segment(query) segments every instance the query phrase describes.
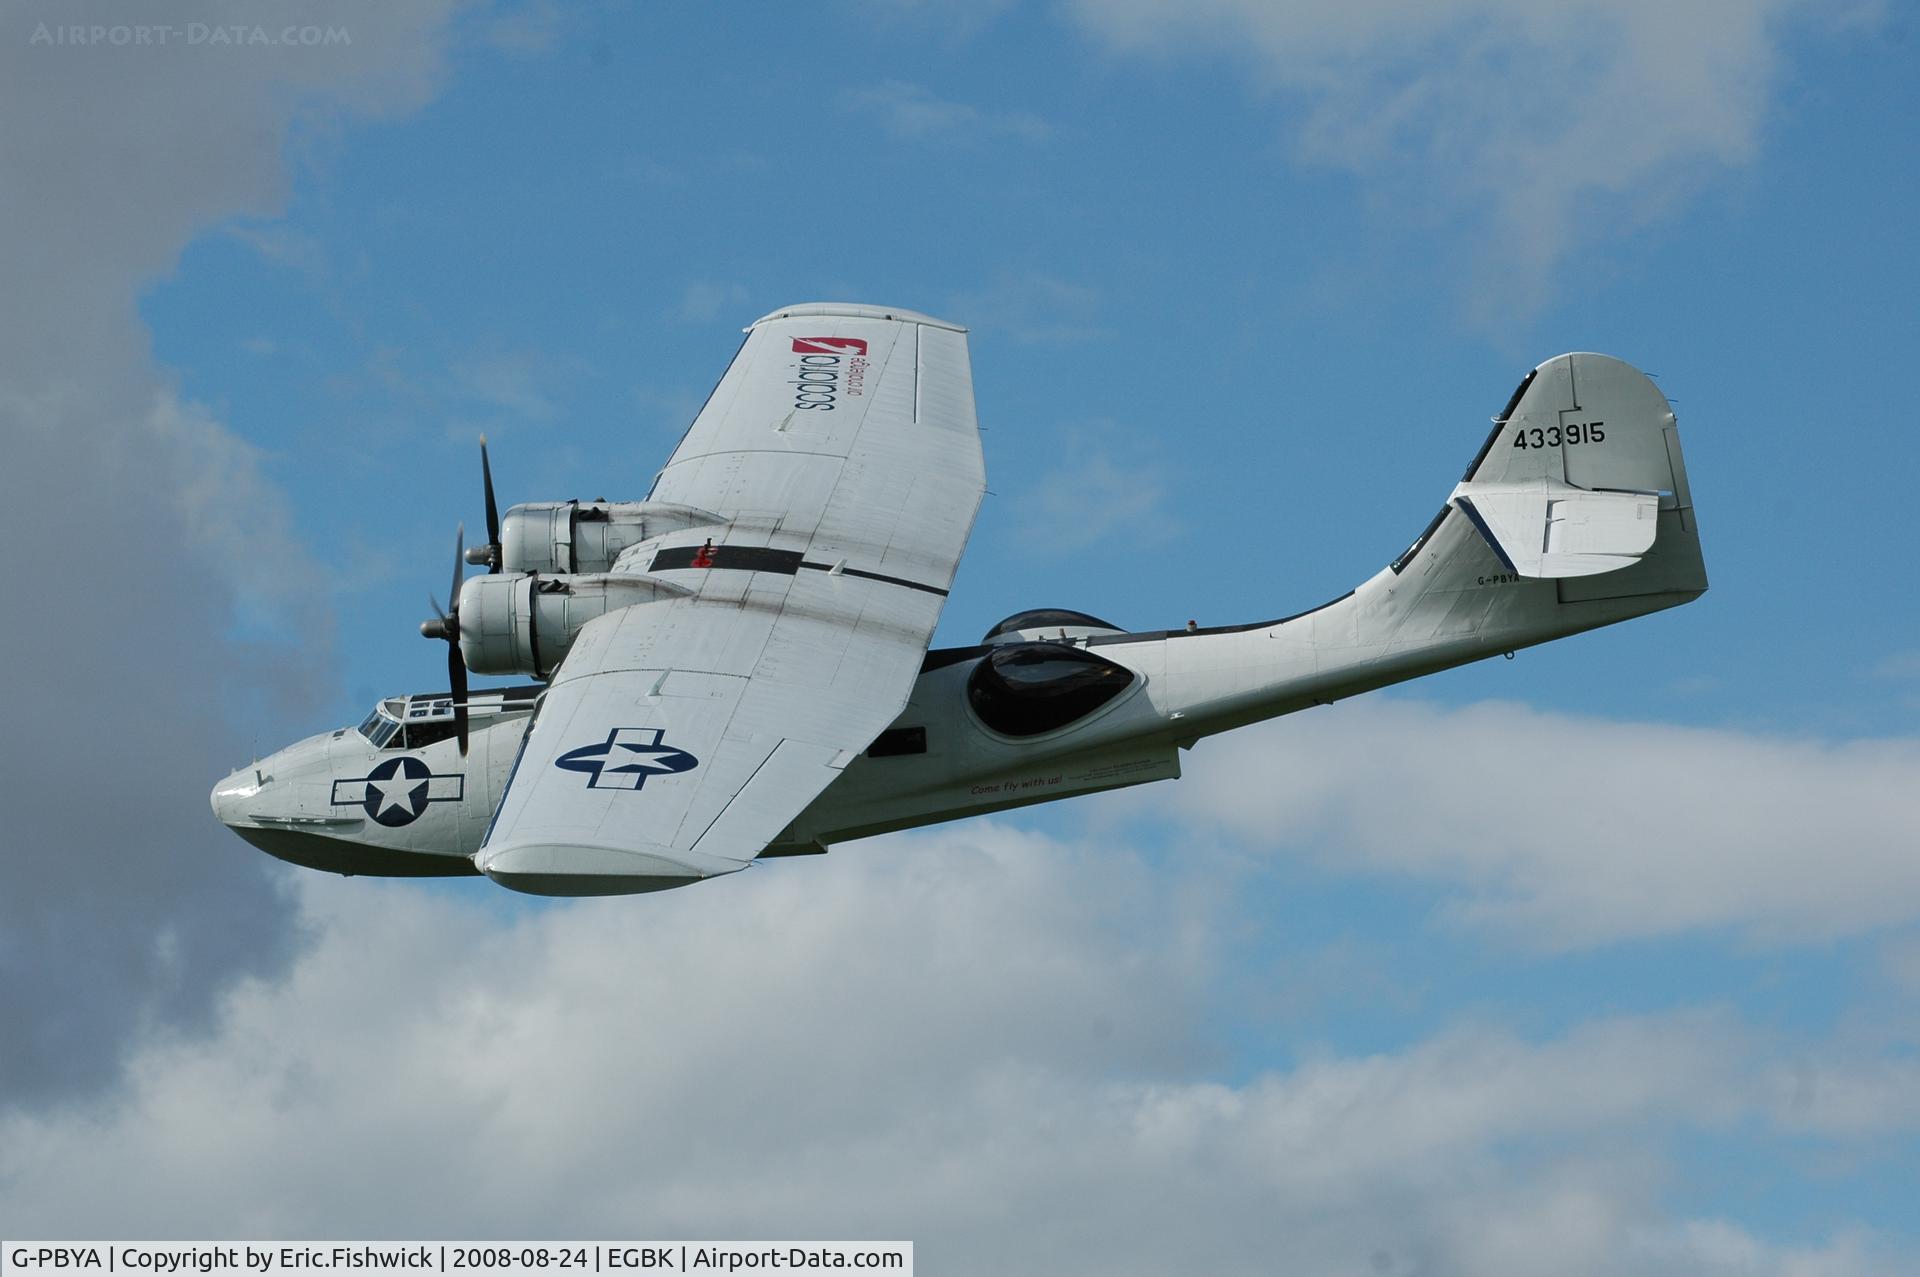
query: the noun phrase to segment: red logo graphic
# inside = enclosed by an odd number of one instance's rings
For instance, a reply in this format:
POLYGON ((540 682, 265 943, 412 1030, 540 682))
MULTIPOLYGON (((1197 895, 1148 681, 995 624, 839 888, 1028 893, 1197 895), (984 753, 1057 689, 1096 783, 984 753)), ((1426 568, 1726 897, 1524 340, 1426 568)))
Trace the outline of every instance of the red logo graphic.
POLYGON ((792 339, 792 352, 798 354, 829 354, 848 353, 864 355, 868 352, 867 340, 848 337, 808 337, 792 339))

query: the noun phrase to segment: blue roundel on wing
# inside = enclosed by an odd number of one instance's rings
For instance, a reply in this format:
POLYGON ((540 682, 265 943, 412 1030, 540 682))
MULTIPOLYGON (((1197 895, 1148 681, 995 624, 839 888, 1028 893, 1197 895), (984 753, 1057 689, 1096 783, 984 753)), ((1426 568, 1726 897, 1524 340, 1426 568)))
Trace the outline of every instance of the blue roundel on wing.
POLYGON ((663 742, 664 730, 656 728, 617 728, 611 732, 605 742, 580 747, 567 752, 554 761, 557 768, 583 773, 590 777, 587 788, 640 790, 650 776, 684 773, 699 765, 694 755, 663 742))

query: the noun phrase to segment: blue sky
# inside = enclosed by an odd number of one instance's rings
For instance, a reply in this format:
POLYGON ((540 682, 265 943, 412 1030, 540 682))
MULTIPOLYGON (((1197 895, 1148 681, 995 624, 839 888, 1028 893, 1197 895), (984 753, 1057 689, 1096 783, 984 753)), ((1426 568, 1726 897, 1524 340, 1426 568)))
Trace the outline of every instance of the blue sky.
POLYGON ((1903 448, 1898 412, 1854 400, 1913 338, 1905 222, 1916 180, 1899 135, 1914 106, 1898 43, 1795 11, 1782 16, 1771 95, 1753 114, 1749 157, 1685 150, 1617 192, 1602 172, 1576 194, 1542 266, 1508 256, 1485 194, 1425 155, 1359 170, 1301 151, 1297 100, 1224 51, 1139 56, 1104 51, 1083 25, 1041 7, 1015 9, 958 33, 938 14, 887 11, 768 14, 713 30, 695 9, 556 19, 537 52, 457 44, 440 94, 414 115, 381 127, 293 136, 284 216, 235 219, 198 237, 141 307, 183 392, 249 422, 306 535, 377 558, 341 585, 349 709, 406 672, 397 643, 458 519, 476 517, 472 437, 491 429, 507 494, 539 499, 648 478, 731 353, 740 324, 788 299, 886 297, 970 323, 995 494, 942 638, 958 642, 1033 601, 1075 603, 1145 625, 1195 611, 1236 619, 1301 607, 1349 586, 1416 533, 1521 371, 1562 348, 1603 348, 1656 372, 1687 423, 1720 591, 1689 614, 1531 658, 1518 687, 1578 707, 1652 709, 1710 722, 1758 713, 1778 728, 1887 732, 1905 721, 1870 672, 1908 647, 1873 550, 1873 510, 1898 508, 1903 466, 1859 463, 1903 448), (1660 663, 1689 693, 1625 675, 1672 646, 1679 626, 1699 637, 1660 663), (1053 495, 1091 448, 1092 492, 1053 495), (831 32, 831 73, 796 52, 831 32), (1247 573, 1226 545, 1257 549, 1267 572, 1247 573), (1849 617, 1836 629, 1799 624, 1808 610, 1849 617))
MULTIPOLYGON (((1855 3, 1365 3, 1327 11, 1214 0, 1196 5, 473 6, 270 11, 352 33, 340 49, 45 47, 24 5, 0 33, 20 101, 51 107, 0 153, 21 214, 5 251, 19 329, 5 410, 23 460, 14 543, 66 555, 58 496, 79 486, 131 523, 136 563, 86 543, 66 588, 119 600, 153 646, 137 661, 98 632, 25 651, 100 713, 140 702, 134 747, 167 757, 71 837, 103 866, 139 864, 103 906, 67 857, 28 852, 39 914, 0 912, 0 959, 27 976, 112 984, 96 1015, 21 998, 31 1049, 0 1061, 0 1232, 915 1236, 927 1271, 1161 1271, 1175 1254, 1254 1272, 1283 1244, 1314 1272, 1571 1272, 1899 1272, 1920 1269, 1919 663, 1907 489, 1920 464, 1902 393, 1917 338, 1915 28, 1902 9, 1855 3), (502 501, 640 496, 755 316, 824 297, 900 304, 969 324, 990 489, 939 638, 961 644, 1024 607, 1074 606, 1138 628, 1254 620, 1318 604, 1377 570, 1425 526, 1525 369, 1565 349, 1611 352, 1656 374, 1680 418, 1713 590, 1689 607, 1202 745, 1178 783, 857 845, 693 891, 612 904, 539 906, 488 888, 331 881, 253 859, 198 806, 226 766, 443 677, 414 627, 446 580, 455 522, 480 523, 476 436, 489 434, 502 501), (32 916, 129 935, 125 960, 74 961, 32 916), (542 1174, 452 1189, 426 1171, 482 1149, 542 1174), (167 1170, 171 1186, 143 1210, 77 1194, 167 1170), (237 1177, 278 1141, 306 1141, 306 1168, 237 1177)), ((68 829, 72 778, 10 781, 34 828, 68 829)))

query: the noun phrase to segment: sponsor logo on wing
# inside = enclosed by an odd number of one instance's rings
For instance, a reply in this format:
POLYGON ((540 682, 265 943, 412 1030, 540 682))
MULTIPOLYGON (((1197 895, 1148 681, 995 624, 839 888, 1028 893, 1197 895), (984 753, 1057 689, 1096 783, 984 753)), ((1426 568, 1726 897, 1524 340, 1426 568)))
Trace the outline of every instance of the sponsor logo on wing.
POLYGON ((833 354, 843 352, 864 355, 869 351, 866 339, 847 337, 811 337, 792 339, 793 353, 804 354, 833 354))
POLYGON ((867 340, 849 337, 794 337, 791 350, 798 358, 790 367, 793 373, 790 383, 795 389, 794 408, 798 410, 835 411, 841 396, 855 397, 863 395, 869 365, 867 340))
POLYGON ((588 787, 638 791, 650 776, 684 773, 698 766, 697 758, 685 751, 663 743, 664 730, 656 728, 615 728, 604 742, 572 749, 555 760, 556 767, 589 775, 588 787))
POLYGON ((409 755, 401 755, 377 764, 366 777, 333 780, 330 802, 334 806, 361 806, 369 817, 380 825, 392 828, 408 825, 425 813, 430 802, 459 802, 463 797, 464 773, 435 774, 422 759, 409 755))

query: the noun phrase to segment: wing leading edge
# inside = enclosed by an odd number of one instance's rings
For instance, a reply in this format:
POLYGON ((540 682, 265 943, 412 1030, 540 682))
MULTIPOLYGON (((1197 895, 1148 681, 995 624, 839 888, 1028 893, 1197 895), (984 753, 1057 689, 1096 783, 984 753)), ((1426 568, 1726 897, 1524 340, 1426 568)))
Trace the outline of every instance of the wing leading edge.
POLYGON ((626 550, 615 568, 690 590, 609 613, 583 626, 544 697, 475 865, 503 885, 544 894, 614 894, 661 889, 746 867, 898 714, 908 699, 985 489, 964 329, 909 312, 829 303, 789 308, 760 319, 656 482, 650 498, 716 512, 723 522, 673 532, 626 550))

